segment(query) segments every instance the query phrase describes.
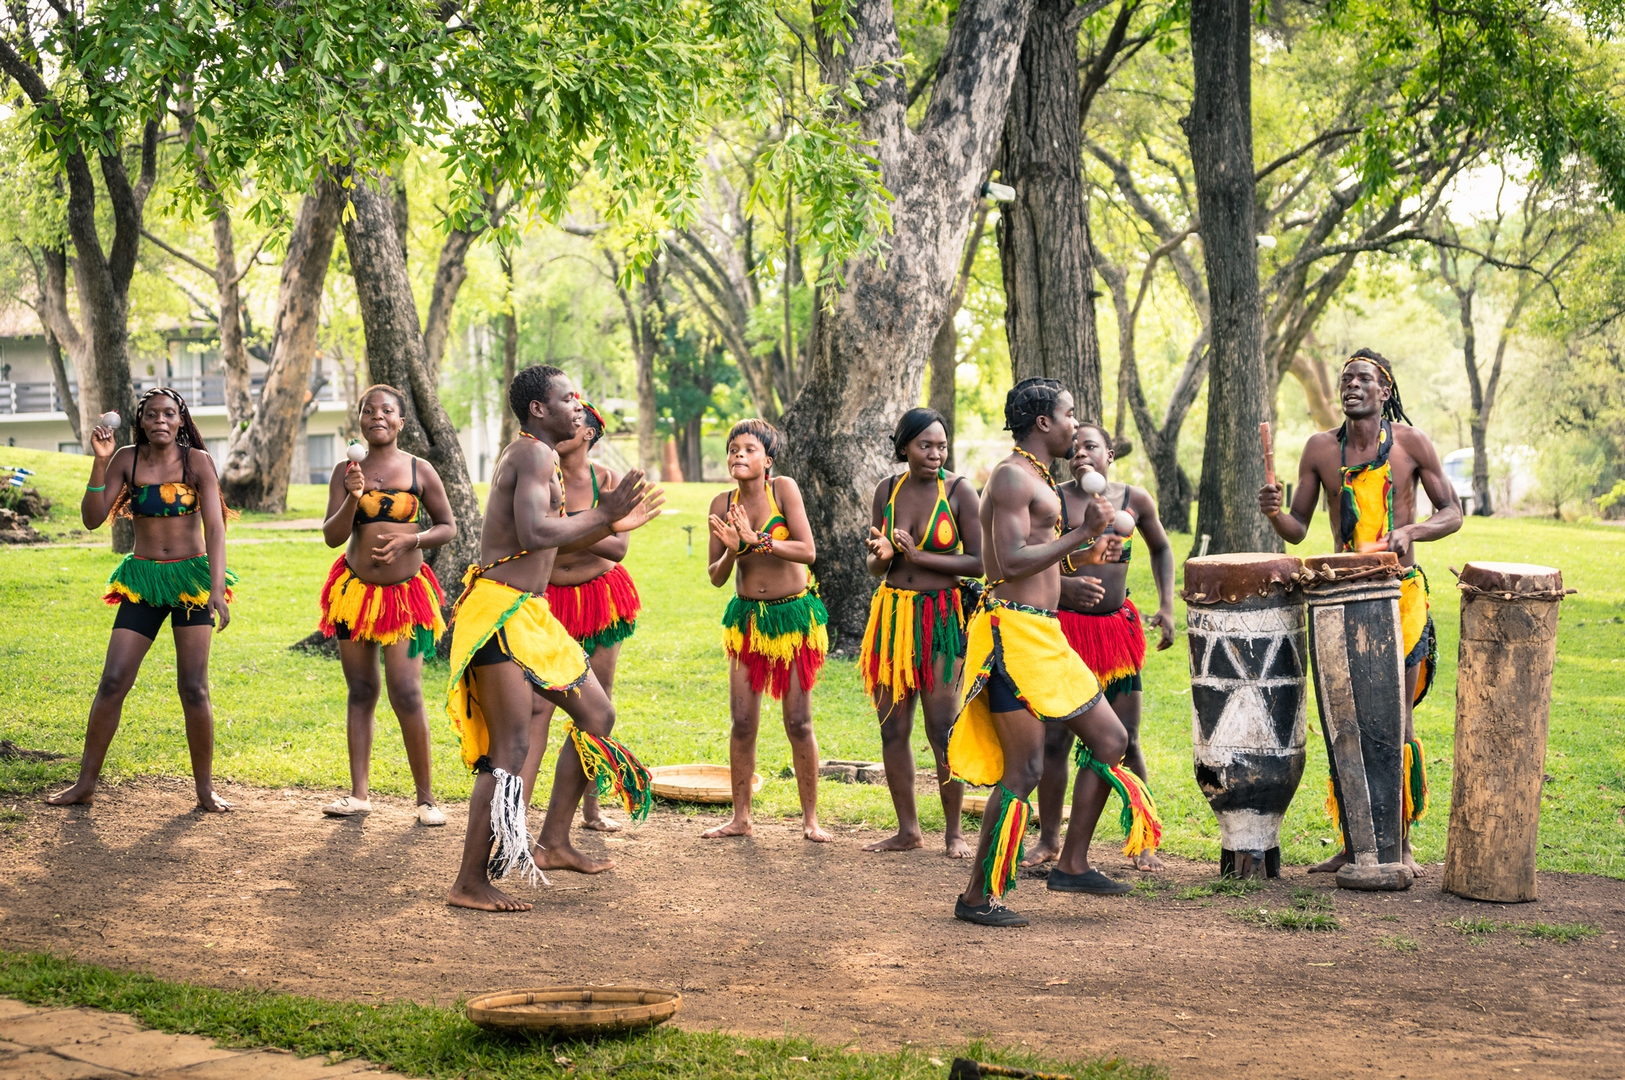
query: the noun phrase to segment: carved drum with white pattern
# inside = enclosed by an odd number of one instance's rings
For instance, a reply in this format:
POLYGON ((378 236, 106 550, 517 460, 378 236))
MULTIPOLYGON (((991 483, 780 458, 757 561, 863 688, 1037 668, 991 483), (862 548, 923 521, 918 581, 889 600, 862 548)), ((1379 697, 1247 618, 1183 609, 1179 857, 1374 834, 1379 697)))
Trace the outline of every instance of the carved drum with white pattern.
POLYGON ((1221 874, 1242 877, 1279 876, 1281 821, 1302 777, 1306 759, 1306 693, 1307 647, 1305 601, 1298 585, 1302 560, 1281 554, 1246 553, 1203 557, 1187 561, 1184 576, 1191 678, 1193 755, 1196 779, 1216 816, 1220 830, 1221 874))

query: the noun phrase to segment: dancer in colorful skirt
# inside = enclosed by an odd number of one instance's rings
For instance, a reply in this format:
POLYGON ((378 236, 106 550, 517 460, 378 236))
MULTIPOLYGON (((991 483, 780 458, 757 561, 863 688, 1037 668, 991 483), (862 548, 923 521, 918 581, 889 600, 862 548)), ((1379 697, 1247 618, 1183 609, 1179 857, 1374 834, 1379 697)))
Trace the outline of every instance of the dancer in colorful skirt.
MULTIPOLYGON (((1106 699, 1124 725, 1130 742, 1124 762, 1144 784, 1150 784, 1140 738, 1142 695, 1141 673, 1147 645, 1139 611, 1128 596, 1127 573, 1133 550, 1133 536, 1123 538, 1118 560, 1080 566, 1070 557, 1063 559, 1059 621, 1069 643, 1102 684, 1106 699)), ((1174 565, 1172 549, 1158 518, 1153 498, 1144 488, 1109 483, 1102 496, 1116 508, 1131 515, 1147 547, 1159 604, 1148 623, 1159 630, 1158 650, 1170 648, 1174 638, 1174 565)), ((1040 841, 1022 864, 1029 867, 1054 860, 1060 853, 1061 812, 1070 771, 1067 758, 1076 740, 1064 725, 1051 725, 1046 734, 1044 773, 1038 789, 1040 841)), ((1079 423, 1071 460, 1072 481, 1061 486, 1063 528, 1083 514, 1092 497, 1079 486, 1083 475, 1092 471, 1106 477, 1115 457, 1110 438, 1101 426, 1088 422, 1079 423)), ((1162 868, 1153 847, 1136 854, 1136 868, 1148 871, 1162 868)))
POLYGON ((929 746, 933 753, 946 822, 945 849, 950 858, 969 858, 972 850, 960 831, 963 785, 952 781, 947 766, 947 738, 957 714, 960 671, 965 644, 960 578, 979 578, 982 573, 979 503, 974 487, 944 469, 949 450, 945 422, 937 411, 919 407, 903 414, 894 433, 894 457, 908 468, 881 481, 874 493, 867 564, 870 573, 883 579, 873 598, 858 662, 866 688, 879 714, 886 775, 900 826, 895 836, 864 847, 869 851, 898 851, 923 847, 914 794, 915 766, 911 738, 916 698, 921 703, 929 746))
POLYGON ((969 885, 955 901, 955 918, 990 926, 1023 926, 1028 922, 999 901, 1013 887, 1031 811, 1027 798, 1042 773, 1046 726, 1064 723, 1082 740, 1084 752, 1069 825, 1059 859, 1046 880, 1051 891, 1109 893, 1130 891, 1088 864, 1088 845, 1112 789, 1126 801, 1130 856, 1159 843, 1161 827, 1148 791, 1122 763, 1129 737, 1094 676, 1069 645, 1056 615, 1061 593, 1060 561, 1070 556, 1080 564, 1113 561, 1121 550, 1117 536, 1105 534, 1116 511, 1104 498, 1090 500, 1076 526, 1068 530, 1061 523, 1062 502, 1048 464, 1070 452, 1076 427, 1072 397, 1053 379, 1025 379, 1008 392, 1005 421, 1016 442, 1012 454, 996 465, 983 492, 980 515, 989 586, 969 624, 961 712, 949 739, 949 764, 955 778, 992 787, 969 885))
MULTIPOLYGON (((1301 543, 1307 534, 1318 501, 1325 492, 1338 551, 1393 551, 1407 570, 1401 581, 1400 618, 1406 656, 1405 775, 1404 792, 1407 826, 1403 862, 1417 878, 1424 874, 1412 856, 1407 825, 1422 819, 1429 807, 1423 747, 1414 730, 1413 709, 1428 693, 1436 666, 1437 640, 1429 608, 1427 578, 1415 561, 1414 544, 1447 537, 1461 528, 1462 510, 1431 439, 1408 422, 1391 363, 1377 352, 1360 348, 1344 364, 1338 382, 1346 422, 1337 429, 1310 436, 1300 460, 1299 480, 1290 509, 1283 514, 1280 484, 1261 487, 1258 504, 1277 534, 1290 543, 1301 543), (1416 488, 1420 482, 1435 510, 1425 522, 1416 522, 1416 488)), ((1350 860, 1347 851, 1311 868, 1311 872, 1334 872, 1350 860)), ((1328 810, 1334 821, 1340 820, 1334 800, 1328 797, 1328 810)))
POLYGON ((810 694, 828 652, 827 613, 814 588, 809 569, 817 554, 799 488, 793 478, 771 476, 772 461, 781 449, 782 433, 761 419, 745 419, 734 425, 727 442, 728 468, 738 487, 715 497, 710 506, 709 576, 713 586, 722 587, 733 577, 736 590, 723 615, 723 642, 730 661, 730 762, 733 811, 731 821, 703 833, 708 838, 751 835, 753 829, 750 807, 762 692, 783 700, 783 724, 791 746, 806 840, 826 843, 833 837, 819 826, 816 815, 819 756, 811 717, 810 694))
POLYGON ((85 529, 96 530, 110 517, 134 516, 135 550, 120 561, 111 574, 104 600, 117 608, 101 679, 91 708, 78 780, 69 788, 44 800, 53 805, 91 804, 107 752, 120 723, 123 703, 165 619, 169 620, 175 646, 177 680, 199 809, 215 813, 232 809, 212 786, 213 724, 208 668, 212 633, 226 629, 235 576, 225 565, 225 511, 214 463, 180 393, 163 386, 145 392, 135 405, 134 445, 115 449, 115 430, 98 424, 90 438, 94 459, 80 511, 85 529))
POLYGON ((657 515, 664 496, 634 469, 592 509, 568 517, 555 447, 575 437, 584 412, 571 380, 557 368, 541 366, 522 370, 508 388, 509 403, 520 424, 520 436, 501 451, 493 474, 482 532, 481 563, 469 567, 454 611, 447 712, 460 736, 464 761, 476 774, 462 861, 447 901, 453 905, 493 911, 528 910, 532 905, 507 895, 492 882, 517 870, 534 884, 546 867, 598 874, 614 862, 591 858, 571 845, 569 829, 577 806, 590 785, 602 796, 614 791, 635 821, 646 816, 653 802, 649 773, 626 747, 610 737, 615 711, 579 644, 551 612, 545 593, 558 554, 584 550, 609 537, 637 528, 657 515), (548 809, 533 853, 527 828, 522 777, 537 694, 569 715, 566 742, 559 755, 548 809))
MULTIPOLYGON (((558 555, 546 593, 550 610, 585 650, 594 673, 606 694, 610 696, 621 643, 633 634, 642 604, 632 578, 621 564, 629 548, 628 534, 607 537, 585 550, 558 555)), ((621 480, 615 470, 589 460, 589 451, 602 437, 606 428, 602 415, 591 403, 583 399, 583 423, 574 436, 556 446, 564 486, 566 515, 575 516, 599 505, 602 492, 612 490, 621 480)), ((527 808, 546 748, 554 705, 538 696, 530 734, 530 749, 523 772, 527 808)), ((602 814, 596 795, 589 791, 582 802, 583 826, 596 831, 616 832, 623 826, 602 814)))
POLYGON ((433 655, 437 638, 445 629, 442 588, 421 552, 442 546, 455 537, 455 520, 441 481, 431 464, 399 449, 396 441, 404 425, 405 399, 393 386, 375 384, 362 392, 357 405, 358 423, 365 441, 366 457, 336 464, 330 479, 328 515, 322 528, 328 547, 347 547, 333 564, 319 597, 321 631, 335 639, 348 688, 346 733, 352 787, 350 793, 323 807, 325 816, 344 817, 371 812, 369 776, 382 659, 383 679, 400 728, 416 790, 416 821, 424 826, 444 826, 447 817, 434 801, 431 784, 431 741, 421 682, 423 658, 433 655), (426 510, 431 525, 420 531, 418 522, 426 510))

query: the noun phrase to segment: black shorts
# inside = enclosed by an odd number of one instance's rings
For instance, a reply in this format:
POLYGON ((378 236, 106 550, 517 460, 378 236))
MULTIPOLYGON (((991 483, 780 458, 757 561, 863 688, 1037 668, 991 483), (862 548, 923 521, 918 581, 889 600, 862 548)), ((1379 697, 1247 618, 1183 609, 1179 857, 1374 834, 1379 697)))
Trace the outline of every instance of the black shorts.
POLYGON ((505 646, 503 631, 499 629, 474 653, 469 662, 470 667, 487 666, 505 662, 512 658, 505 646))
POLYGON ((114 628, 134 631, 153 641, 168 617, 173 628, 214 625, 212 617, 206 608, 158 606, 122 598, 115 617, 114 628))
POLYGON ((989 697, 989 708, 994 713, 1017 712, 1026 712, 1030 711, 1017 694, 1016 687, 1004 669, 1002 663, 995 659, 986 687, 989 697))

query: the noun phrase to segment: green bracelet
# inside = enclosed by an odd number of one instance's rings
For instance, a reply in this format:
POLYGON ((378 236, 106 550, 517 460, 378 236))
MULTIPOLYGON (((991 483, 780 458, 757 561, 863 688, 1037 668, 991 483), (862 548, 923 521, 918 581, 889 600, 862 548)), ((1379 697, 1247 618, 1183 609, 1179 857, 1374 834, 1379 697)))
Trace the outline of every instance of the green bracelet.
POLYGON ((98 486, 93 486, 86 484, 86 492, 101 492, 105 490, 106 485, 98 486))

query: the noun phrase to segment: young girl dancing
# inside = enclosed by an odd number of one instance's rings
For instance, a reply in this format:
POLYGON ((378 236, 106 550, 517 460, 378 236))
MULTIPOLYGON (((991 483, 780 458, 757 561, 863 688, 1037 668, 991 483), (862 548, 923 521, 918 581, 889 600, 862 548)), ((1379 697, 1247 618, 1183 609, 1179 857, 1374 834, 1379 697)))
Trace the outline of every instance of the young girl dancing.
POLYGON ((404 424, 405 399, 394 387, 380 384, 363 390, 356 409, 367 452, 361 462, 346 461, 334 467, 323 534, 329 547, 347 546, 334 563, 320 594, 320 628, 327 637, 336 637, 347 686, 347 738, 352 791, 322 809, 327 816, 344 817, 371 812, 369 776, 376 704, 380 693, 380 655, 390 703, 400 726, 416 791, 418 824, 443 827, 447 817, 434 802, 431 785, 431 745, 421 686, 422 658, 433 654, 437 637, 445 630, 442 592, 433 570, 423 560, 422 551, 443 546, 455 536, 455 522, 442 482, 430 464, 400 450, 396 442, 404 424), (419 517, 426 508, 433 525, 419 532, 419 517))
POLYGON ((957 716, 966 619, 959 589, 960 577, 977 578, 983 575, 978 497, 972 485, 944 469, 949 446, 943 416, 931 409, 915 408, 902 415, 894 434, 894 458, 908 465, 902 473, 882 480, 874 492, 867 564, 871 574, 884 579, 874 595, 859 658, 864 684, 879 714, 886 774, 898 819, 897 835, 865 847, 870 851, 901 851, 924 846, 914 796, 915 765, 911 737, 916 698, 922 703, 928 742, 933 753, 946 824, 945 851, 950 858, 969 858, 973 851, 961 832, 962 784, 951 781, 946 756, 948 735, 957 716))
POLYGON ((107 751, 119 725, 123 702, 166 617, 170 622, 176 653, 177 678, 199 809, 215 813, 232 809, 212 787, 213 719, 207 670, 212 629, 224 630, 230 618, 231 587, 237 579, 225 566, 225 511, 214 464, 179 392, 160 386, 143 394, 136 405, 133 446, 115 449, 114 429, 102 425, 93 429, 91 443, 94 460, 80 511, 86 529, 96 530, 111 516, 134 516, 135 546, 112 571, 104 600, 117 608, 101 679, 90 712, 79 777, 72 787, 45 800, 52 805, 91 804, 107 751))
POLYGON ((730 764, 734 812, 731 820, 702 834, 707 838, 750 835, 753 831, 750 803, 763 690, 783 701, 783 723, 791 746, 806 839, 826 843, 833 837, 818 825, 816 814, 819 755, 811 719, 810 693, 828 652, 827 612, 810 584, 810 566, 817 554, 799 488, 792 478, 771 476, 772 462, 783 444, 780 432, 762 419, 744 419, 732 427, 727 444, 728 465, 738 489, 718 495, 710 505, 709 575, 713 586, 722 587, 733 575, 737 589, 723 616, 725 649, 730 659, 730 764))

